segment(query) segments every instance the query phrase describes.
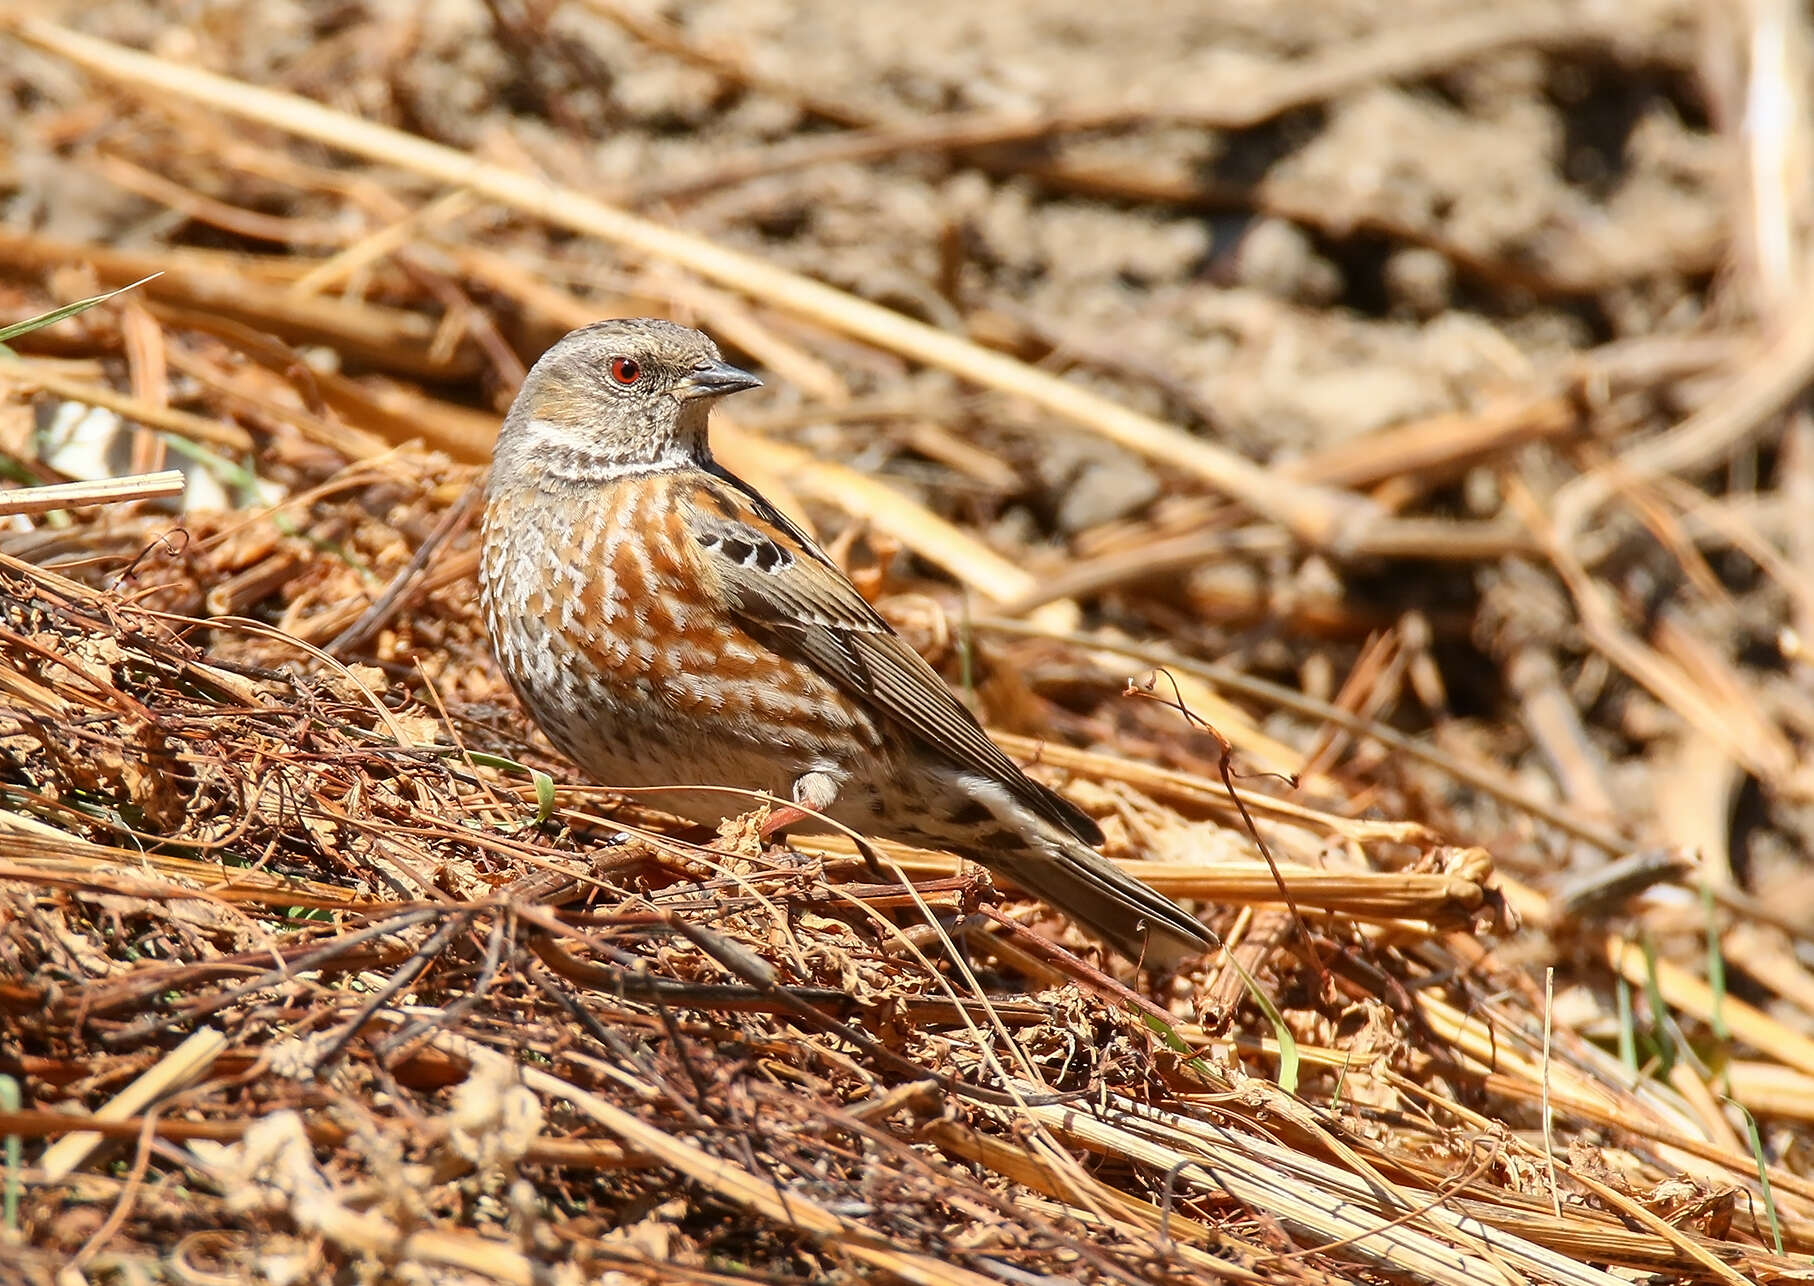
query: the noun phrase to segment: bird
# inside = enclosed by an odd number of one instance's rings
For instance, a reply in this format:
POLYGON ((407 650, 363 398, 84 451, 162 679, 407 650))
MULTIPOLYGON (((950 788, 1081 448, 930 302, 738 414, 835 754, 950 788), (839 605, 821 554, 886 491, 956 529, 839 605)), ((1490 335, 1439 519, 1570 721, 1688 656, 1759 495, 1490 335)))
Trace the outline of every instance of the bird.
POLYGON ((553 745, 601 786, 671 788, 652 797, 661 810, 709 825, 750 810, 749 796, 713 787, 766 793, 780 804, 765 830, 822 825, 819 814, 863 835, 951 853, 979 863, 1069 916, 1138 964, 1170 969, 1216 945, 1207 927, 1095 850, 1105 837, 1094 819, 1062 795, 1029 777, 989 736, 934 669, 889 624, 801 528, 711 454, 708 415, 719 398, 760 386, 759 378, 727 362, 708 335, 664 319, 609 319, 576 329, 553 344, 530 368, 497 436, 485 496, 479 571, 482 612, 502 674, 553 745))

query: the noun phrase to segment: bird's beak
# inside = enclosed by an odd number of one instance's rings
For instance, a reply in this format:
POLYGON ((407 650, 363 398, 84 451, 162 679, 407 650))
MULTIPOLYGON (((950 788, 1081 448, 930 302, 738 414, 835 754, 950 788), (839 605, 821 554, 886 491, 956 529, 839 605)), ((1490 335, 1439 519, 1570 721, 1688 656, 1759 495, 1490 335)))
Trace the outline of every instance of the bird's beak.
POLYGON ((762 381, 752 374, 720 359, 712 359, 698 364, 672 388, 673 396, 683 401, 699 398, 714 398, 762 386, 762 381))

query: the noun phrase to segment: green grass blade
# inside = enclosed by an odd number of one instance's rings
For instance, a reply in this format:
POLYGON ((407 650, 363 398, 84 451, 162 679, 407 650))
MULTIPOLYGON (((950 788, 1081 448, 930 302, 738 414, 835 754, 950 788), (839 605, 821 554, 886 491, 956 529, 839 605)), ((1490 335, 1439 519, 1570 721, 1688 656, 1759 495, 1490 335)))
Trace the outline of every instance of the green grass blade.
POLYGON ((1655 944, 1648 934, 1643 934, 1640 942, 1645 964, 1645 995, 1651 1018, 1649 1035, 1655 1045, 1655 1052, 1661 1062, 1655 1074, 1659 1078, 1665 1078, 1677 1060, 1678 1049, 1670 1029, 1670 1011, 1663 998, 1657 968, 1658 956, 1655 944))
POLYGON ((94 307, 159 276, 162 272, 153 274, 115 290, 80 300, 39 315, 0 328, 0 346, 17 337, 56 323, 94 307))
MULTIPOLYGON (((22 1169, 22 1144, 19 1134, 7 1134, 4 1140, 4 1162, 5 1174, 3 1204, 0 1208, 0 1225, 10 1232, 17 1230, 22 1169)), ((0 1109, 14 1114, 22 1108, 22 1096, 19 1081, 10 1075, 0 1075, 0 1109)))
POLYGON ((1700 892, 1705 920, 1708 982, 1712 995, 1711 1027, 1715 1036, 1723 1043, 1730 1041, 1730 1031, 1724 1018, 1724 1005, 1726 997, 1726 975, 1720 938, 1718 918, 1713 889, 1710 883, 1703 881, 1700 892))
POLYGON ((1746 1123, 1748 1140, 1759 1180, 1764 1205, 1776 1252, 1779 1256, 1785 1254, 1779 1218, 1768 1173, 1760 1134, 1754 1117, 1743 1105, 1728 1099, 1742 1115, 1746 1123))
POLYGON ((528 767, 506 757, 473 750, 467 755, 474 764, 529 776, 535 788, 538 803, 537 824, 544 824, 551 819, 556 806, 556 796, 555 783, 549 775, 539 770, 528 767))
POLYGON ((1639 1073, 1636 1024, 1631 985, 1623 976, 1615 976, 1615 994, 1617 1010, 1618 1052, 1620 1061, 1635 1081, 1639 1073))
POLYGON ((1274 1003, 1258 982, 1235 958, 1232 952, 1227 952, 1224 957, 1240 976, 1246 988, 1269 1021, 1279 1046, 1279 1071, 1277 1084, 1288 1093, 1296 1094, 1299 1082, 1300 1057, 1294 1036, 1274 1003))

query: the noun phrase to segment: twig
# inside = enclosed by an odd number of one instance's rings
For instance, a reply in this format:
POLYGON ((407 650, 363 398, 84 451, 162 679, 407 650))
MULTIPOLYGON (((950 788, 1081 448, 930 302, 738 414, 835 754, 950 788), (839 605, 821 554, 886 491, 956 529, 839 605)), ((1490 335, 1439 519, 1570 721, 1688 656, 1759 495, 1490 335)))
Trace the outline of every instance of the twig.
POLYGON ((1229 667, 1183 659, 1164 649, 1079 634, 1059 634, 1032 624, 998 617, 975 619, 976 627, 1005 633, 1057 639, 1100 651, 1115 652, 1155 666, 1162 666, 1197 676, 1226 691, 1264 700, 1310 718, 1325 720, 1424 762, 1491 796, 1610 853, 1623 853, 1631 843, 1618 833, 1552 803, 1518 790, 1501 770, 1468 763, 1439 748, 1286 687, 1247 675, 1229 667))
POLYGON ((1444 414, 1404 423, 1320 449, 1291 463, 1290 472, 1301 480, 1359 488, 1406 477, 1419 492, 1440 483, 1482 459, 1511 450, 1530 441, 1565 435, 1577 429, 1582 415, 1574 399, 1554 394, 1532 398, 1504 399, 1477 412, 1444 414))
POLYGON ((155 1109, 146 1115, 137 1136, 134 1158, 124 1189, 107 1217, 72 1258, 70 1268, 78 1274, 118 1231, 134 1207, 148 1171, 159 1114, 155 1109))
MULTIPOLYGON (((130 1084, 94 1114, 98 1119, 116 1121, 131 1117, 160 1098, 201 1078, 228 1044, 225 1036, 209 1028, 197 1031, 130 1084)), ((46 1151, 38 1166, 51 1182, 61 1180, 77 1169, 103 1140, 102 1134, 87 1131, 68 1134, 46 1151)))
POLYGON ((1748 229, 1754 299, 1763 314, 1781 316, 1800 303, 1808 266, 1803 259, 1802 212, 1811 161, 1808 116, 1808 35, 1805 11, 1792 0, 1751 0, 1737 8, 1749 18, 1743 129, 1749 203, 1748 229))
POLYGON ((344 246, 350 238, 349 228, 340 223, 268 214, 237 207, 195 191, 118 156, 103 154, 89 163, 113 184, 146 199, 164 205, 197 223, 214 226, 247 238, 312 248, 344 246))
POLYGON ((1659 1216, 1642 1202, 1577 1167, 1570 1169, 1570 1178, 1601 1199, 1612 1209, 1621 1213, 1670 1243, 1687 1260, 1691 1260, 1713 1279, 1731 1286, 1755 1286, 1754 1281, 1736 1270, 1694 1239, 1659 1216))
MULTIPOLYGON (((1332 986, 1329 973, 1309 927, 1270 847, 1260 834, 1245 803, 1235 788, 1233 762, 1236 747, 1213 726, 1192 712, 1178 693, 1175 678, 1162 667, 1154 673, 1163 675, 1173 684, 1174 698, 1168 702, 1151 687, 1142 687, 1129 681, 1123 695, 1151 699, 1178 711, 1188 724, 1202 728, 1217 742, 1219 749, 1217 768, 1228 798, 1233 804, 1246 831, 1269 870, 1275 887, 1292 920, 1320 986, 1326 991, 1332 986)), ((1286 784, 1294 790, 1297 785, 1296 779, 1286 779, 1286 784)))
POLYGON ((1786 780, 1798 761, 1795 749, 1784 732, 1749 702, 1732 703, 1693 678, 1682 666, 1636 636, 1623 624, 1616 600, 1605 584, 1590 577, 1565 542, 1561 528, 1550 529, 1543 507, 1521 479, 1509 475, 1504 486, 1508 503, 1520 515, 1546 549, 1549 560, 1574 600, 1581 627, 1591 644, 1613 664, 1653 694, 1702 735, 1722 746, 1733 758, 1766 783, 1786 780))
POLYGON ((44 269, 72 263, 86 265, 104 282, 125 282, 159 273, 145 285, 145 296, 161 305, 217 315, 299 343, 321 343, 382 368, 426 379, 446 380, 471 374, 477 367, 476 354, 467 346, 439 357, 430 350, 437 329, 434 319, 413 311, 349 299, 319 295, 293 296, 284 285, 306 271, 295 256, 225 255, 182 247, 160 247, 156 254, 133 253, 108 246, 62 241, 0 226, 0 263, 13 270, 29 267, 44 269))
POLYGON ((431 560, 470 520, 484 494, 482 484, 476 480, 463 492, 458 500, 444 512, 434 528, 422 542, 407 565, 395 575, 379 596, 358 619, 325 645, 326 652, 339 656, 358 649, 405 605, 414 583, 431 560))
POLYGON ((245 430, 233 424, 150 403, 127 394, 71 377, 38 362, 24 360, 0 365, 0 379, 35 387, 72 401, 110 411, 122 417, 199 443, 241 453, 252 451, 253 440, 245 430))
POLYGON ((84 508, 164 498, 183 494, 186 484, 185 476, 179 469, 118 478, 44 485, 0 492, 0 517, 38 514, 58 510, 84 508))
POLYGON ((1553 514, 1557 540, 1567 548, 1575 545, 1596 510, 1622 488, 1667 474, 1690 472, 1712 466, 1763 432, 1766 426, 1814 381, 1814 308, 1795 311, 1788 327, 1706 407, 1665 432, 1627 449, 1606 465, 1570 481, 1556 493, 1548 507, 1553 514))
POLYGON ((455 189, 354 242, 316 265, 289 286, 291 296, 302 297, 322 293, 397 251, 415 239, 461 217, 475 205, 472 195, 463 189, 455 189))
POLYGON ((1547 1170, 1547 1176, 1552 1213, 1557 1219, 1561 1217, 1561 1195, 1558 1187, 1554 1147, 1554 1117, 1551 1096, 1551 1080, 1554 995, 1554 966, 1545 969, 1545 981, 1541 1061, 1542 1074, 1541 1093, 1542 1144, 1547 1170))
MULTIPOLYGON (((1726 995, 1717 1003, 1720 1015, 1733 1037, 1766 1052, 1783 1063, 1814 1077, 1814 1038, 1798 1032, 1737 996, 1726 995)), ((1714 991, 1705 981, 1667 960, 1654 961, 1654 982, 1666 1004, 1711 1025, 1716 1006, 1714 991)), ((1599 950, 1611 968, 1638 987, 1651 983, 1652 968, 1643 951, 1627 938, 1614 934, 1605 937, 1599 950)))

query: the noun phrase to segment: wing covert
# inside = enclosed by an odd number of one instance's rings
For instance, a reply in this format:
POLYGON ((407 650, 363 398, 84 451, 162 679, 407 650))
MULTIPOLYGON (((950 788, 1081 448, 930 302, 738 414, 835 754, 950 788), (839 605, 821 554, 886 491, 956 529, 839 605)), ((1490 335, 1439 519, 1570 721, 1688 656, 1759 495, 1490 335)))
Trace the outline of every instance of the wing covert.
POLYGON ((915 738, 962 767, 996 781, 1045 819, 1094 846, 1103 840, 1097 823, 1073 804, 1027 776, 987 735, 934 669, 895 632, 821 550, 756 495, 739 485, 737 495, 707 495, 689 509, 690 532, 706 577, 749 630, 775 651, 805 660, 850 695, 870 705, 915 738))

